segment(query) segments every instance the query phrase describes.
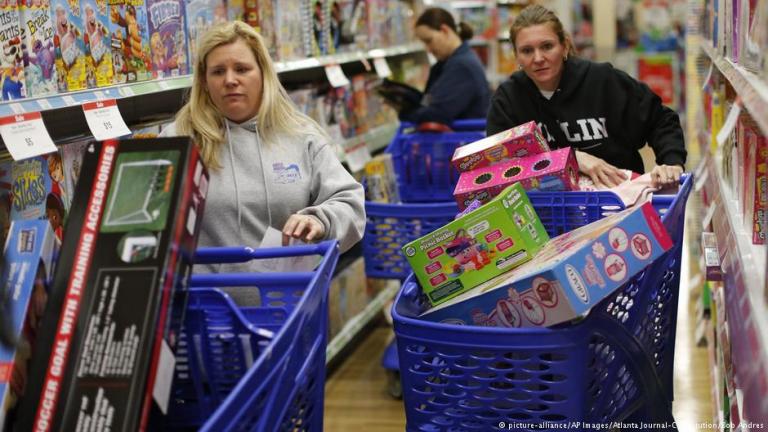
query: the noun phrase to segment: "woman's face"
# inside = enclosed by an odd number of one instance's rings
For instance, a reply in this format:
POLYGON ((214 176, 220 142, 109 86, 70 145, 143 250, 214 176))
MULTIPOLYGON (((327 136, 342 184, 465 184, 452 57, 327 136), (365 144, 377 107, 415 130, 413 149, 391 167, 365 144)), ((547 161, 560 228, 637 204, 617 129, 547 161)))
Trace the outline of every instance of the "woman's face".
POLYGON ((253 53, 245 41, 239 39, 234 42, 226 45, 222 45, 210 51, 206 58, 206 67, 205 86, 214 104, 225 117, 237 123, 243 122, 256 116, 259 110, 262 98, 263 88, 263 82, 261 70, 253 53))
POLYGON ((441 26, 441 30, 435 30, 425 25, 420 25, 415 28, 415 36, 424 43, 426 50, 430 53, 439 61, 444 60, 450 56, 452 52, 448 39, 448 30, 447 26, 441 26))
POLYGON ((548 24, 540 24, 521 29, 517 34, 515 42, 517 59, 523 70, 535 83, 540 90, 555 91, 562 75, 564 59, 568 48, 560 42, 557 35, 548 24))

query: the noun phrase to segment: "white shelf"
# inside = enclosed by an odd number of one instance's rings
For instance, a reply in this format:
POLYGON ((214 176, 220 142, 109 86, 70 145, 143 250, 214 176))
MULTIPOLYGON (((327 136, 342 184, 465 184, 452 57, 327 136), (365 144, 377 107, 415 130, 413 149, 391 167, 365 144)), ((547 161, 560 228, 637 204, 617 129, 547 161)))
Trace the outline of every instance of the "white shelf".
POLYGON ((764 135, 768 135, 768 83, 755 74, 734 63, 729 59, 723 57, 717 53, 709 41, 700 38, 702 49, 712 60, 715 65, 728 80, 741 98, 744 105, 758 125, 764 135))
POLYGON ((383 290, 366 306, 364 310, 347 322, 339 333, 328 344, 326 350, 326 364, 330 363, 353 338, 380 312, 387 302, 394 298, 400 286, 399 281, 395 280, 391 280, 386 283, 386 288, 383 290))
POLYGON ((456 9, 484 8, 488 6, 488 2, 485 0, 455 0, 450 2, 451 8, 456 9))
POLYGON ((399 125, 398 122, 392 122, 394 123, 382 125, 370 130, 367 132, 348 139, 340 146, 338 146, 338 154, 339 158, 342 162, 345 161, 344 149, 354 148, 360 144, 365 143, 371 153, 375 152, 384 148, 390 143, 396 132, 399 125))

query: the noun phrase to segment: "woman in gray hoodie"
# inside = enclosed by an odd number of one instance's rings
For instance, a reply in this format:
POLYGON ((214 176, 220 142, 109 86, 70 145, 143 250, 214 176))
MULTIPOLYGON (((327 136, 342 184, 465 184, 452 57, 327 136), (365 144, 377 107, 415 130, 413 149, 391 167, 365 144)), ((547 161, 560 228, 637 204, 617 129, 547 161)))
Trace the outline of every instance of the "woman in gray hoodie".
POLYGON ((174 123, 163 131, 163 136, 186 135, 194 138, 210 171, 211 178, 199 242, 200 246, 259 245, 269 227, 281 230, 284 245, 293 238, 308 242, 337 238, 343 252, 361 240, 365 224, 363 188, 342 166, 324 130, 292 104, 280 82, 263 40, 257 32, 243 22, 231 22, 213 28, 200 40, 193 82, 188 101, 176 116, 174 123))

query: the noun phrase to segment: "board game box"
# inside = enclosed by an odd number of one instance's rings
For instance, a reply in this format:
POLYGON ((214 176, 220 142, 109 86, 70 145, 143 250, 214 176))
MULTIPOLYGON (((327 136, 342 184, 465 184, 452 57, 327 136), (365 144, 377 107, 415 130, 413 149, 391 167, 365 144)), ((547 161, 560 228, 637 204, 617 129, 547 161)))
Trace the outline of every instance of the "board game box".
POLYGON ((145 0, 109 0, 110 8, 110 23, 112 58, 114 71, 114 83, 121 83, 143 81, 151 78, 150 41, 147 17, 147 8, 145 0))
POLYGON ((80 90, 87 88, 87 83, 83 20, 81 14, 81 5, 79 0, 51 0, 51 8, 53 13, 54 27, 54 44, 56 56, 56 64, 59 92, 62 93, 80 90))
POLYGON ((56 56, 54 44, 54 27, 49 4, 34 0, 21 0, 19 9, 21 25, 23 26, 23 42, 24 48, 23 59, 25 71, 25 77, 27 96, 32 97, 46 96, 54 94, 58 91, 58 73, 56 67, 56 56))
POLYGON ((0 42, 1 46, 0 53, 0 88, 2 88, 2 101, 21 99, 26 96, 26 89, 24 73, 22 29, 20 25, 20 19, 17 0, 8 0, 0 3, 0 42))
POLYGON ((187 53, 188 51, 185 6, 186 1, 178 0, 146 0, 148 14, 148 18, 152 68, 153 78, 161 78, 189 74, 187 53))
POLYGON ((112 58, 110 22, 110 14, 107 0, 81 0, 81 12, 84 24, 84 38, 86 53, 85 60, 86 64, 87 82, 89 88, 109 86, 113 84, 114 72, 112 58))

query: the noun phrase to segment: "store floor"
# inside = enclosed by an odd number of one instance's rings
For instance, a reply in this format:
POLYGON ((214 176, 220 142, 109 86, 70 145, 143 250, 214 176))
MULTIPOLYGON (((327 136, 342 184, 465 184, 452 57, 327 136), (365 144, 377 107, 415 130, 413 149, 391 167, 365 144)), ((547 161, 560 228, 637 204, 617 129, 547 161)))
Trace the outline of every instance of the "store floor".
MULTIPOLYGON (((392 337, 392 330, 387 327, 376 327, 339 368, 327 380, 325 398, 325 431, 403 432, 405 423, 405 418, 402 402, 391 398, 387 392, 387 375, 380 365, 381 355, 392 337)), ((695 318, 695 308, 686 289, 681 289, 675 359, 675 402, 673 408, 678 427, 681 432, 697 431, 696 423, 711 422, 712 415, 708 358, 707 349, 695 346, 694 340, 695 318)), ((683 280, 688 280, 684 271, 683 280)))

